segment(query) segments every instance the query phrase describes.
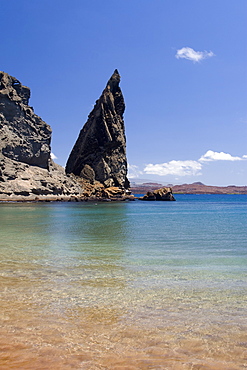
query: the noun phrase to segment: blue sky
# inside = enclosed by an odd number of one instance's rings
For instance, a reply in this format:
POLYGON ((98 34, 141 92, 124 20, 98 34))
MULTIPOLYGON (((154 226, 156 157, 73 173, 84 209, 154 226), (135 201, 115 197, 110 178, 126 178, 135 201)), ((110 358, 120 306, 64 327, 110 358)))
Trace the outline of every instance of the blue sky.
POLYGON ((87 0, 0 0, 1 10, 1 62, 0 69, 15 77, 32 89, 30 103, 36 113, 52 127, 52 151, 57 157, 56 162, 64 165, 82 127, 96 100, 116 67, 121 76, 121 88, 126 102, 125 121, 129 170, 129 177, 176 184, 200 181, 209 185, 247 185, 247 45, 246 38, 247 0, 87 0))

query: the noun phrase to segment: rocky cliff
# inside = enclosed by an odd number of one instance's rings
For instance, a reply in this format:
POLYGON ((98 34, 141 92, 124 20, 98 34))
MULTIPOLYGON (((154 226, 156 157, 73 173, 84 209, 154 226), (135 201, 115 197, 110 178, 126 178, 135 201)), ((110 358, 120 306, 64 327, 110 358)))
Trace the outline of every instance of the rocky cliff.
POLYGON ((125 107, 124 99, 119 85, 120 81, 120 76, 117 70, 115 70, 100 97, 96 102, 94 107, 88 118, 86 123, 80 132, 79 136, 73 148, 66 165, 66 173, 72 173, 88 183, 92 185, 96 182, 100 183, 106 188, 114 188, 113 192, 124 193, 129 189, 129 182, 127 176, 126 142, 123 115, 125 107))
POLYGON ((76 196, 81 196, 83 190, 76 180, 73 176, 66 176, 64 169, 53 162, 50 157, 51 151, 50 147, 51 135, 51 128, 39 117, 34 113, 33 108, 28 105, 30 94, 30 89, 24 86, 15 78, 3 72, 0 72, 0 200, 27 200, 42 199, 47 196, 53 198, 76 196))
POLYGON ((47 169, 50 155, 51 128, 39 117, 34 113, 33 108, 28 105, 30 94, 30 90, 28 87, 24 86, 15 78, 3 72, 0 72, 0 130, 1 134, 0 151, 3 155, 10 159, 47 169))
POLYGON ((123 96, 119 87, 120 77, 116 70, 108 82, 106 87, 89 116, 88 122, 84 126, 70 155, 66 168, 66 174, 63 168, 52 161, 50 144, 52 129, 38 116, 34 112, 33 108, 28 105, 30 96, 30 89, 22 84, 15 78, 4 72, 0 72, 0 200, 65 200, 74 199, 78 200, 95 199, 127 199, 129 184, 127 177, 126 142, 125 137, 123 115, 125 107, 123 96))

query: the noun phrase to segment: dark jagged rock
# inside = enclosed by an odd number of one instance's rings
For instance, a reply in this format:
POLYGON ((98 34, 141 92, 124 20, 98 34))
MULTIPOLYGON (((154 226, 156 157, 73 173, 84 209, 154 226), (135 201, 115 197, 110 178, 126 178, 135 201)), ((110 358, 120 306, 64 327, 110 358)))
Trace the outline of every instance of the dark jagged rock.
POLYGON ((66 174, 64 169, 52 161, 50 144, 51 138, 51 128, 39 117, 34 113, 33 108, 28 105, 30 94, 30 89, 24 86, 15 78, 4 72, 0 72, 0 201, 23 201, 74 200, 78 201, 89 200, 119 200, 132 199, 126 190, 130 186, 126 176, 127 170, 125 140, 123 117, 125 105, 119 85, 120 77, 117 71, 115 71, 102 96, 96 103, 95 108, 89 117, 93 124, 88 123, 82 130, 86 130, 86 137, 84 148, 75 148, 74 152, 78 151, 79 155, 75 160, 76 170, 66 174), (92 160, 84 161, 81 166, 80 160, 82 155, 92 160))
POLYGON ((104 185, 105 188, 117 188, 121 189, 123 194, 130 187, 127 175, 126 142, 123 115, 125 108, 124 99, 119 84, 120 80, 120 76, 117 70, 115 70, 101 96, 96 102, 92 111, 89 115, 88 120, 80 132, 79 136, 73 148, 66 165, 66 173, 71 173, 82 178, 92 184, 97 181, 104 185))
POLYGON ((147 194, 140 198, 139 198, 140 200, 149 201, 175 201, 175 199, 172 193, 172 189, 169 187, 165 187, 152 191, 148 191, 147 194))
POLYGON ((66 176, 64 169, 52 161, 50 155, 51 128, 39 117, 34 113, 33 108, 28 105, 30 94, 30 89, 24 86, 15 78, 3 72, 0 72, 0 200, 25 200, 46 199, 48 198, 61 200, 61 197, 68 197, 81 196, 83 192, 81 185, 77 182, 74 176, 66 176))
POLYGON ((50 154, 51 128, 39 117, 34 113, 33 108, 28 105, 30 94, 30 89, 24 86, 15 78, 3 72, 0 72, 0 134, 1 138, 0 145, 0 152, 5 156, 13 160, 48 169, 48 162, 50 158, 50 154))

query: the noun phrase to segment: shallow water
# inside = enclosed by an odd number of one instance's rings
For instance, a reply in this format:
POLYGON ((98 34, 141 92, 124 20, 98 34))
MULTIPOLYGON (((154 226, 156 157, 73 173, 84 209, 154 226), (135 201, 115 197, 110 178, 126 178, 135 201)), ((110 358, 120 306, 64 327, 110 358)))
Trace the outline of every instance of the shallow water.
POLYGON ((247 238, 246 233, 247 219, 246 204, 247 196, 229 195, 176 195, 177 202, 78 203, 16 204, 0 204, 0 308, 0 369, 164 369, 247 369, 247 238))

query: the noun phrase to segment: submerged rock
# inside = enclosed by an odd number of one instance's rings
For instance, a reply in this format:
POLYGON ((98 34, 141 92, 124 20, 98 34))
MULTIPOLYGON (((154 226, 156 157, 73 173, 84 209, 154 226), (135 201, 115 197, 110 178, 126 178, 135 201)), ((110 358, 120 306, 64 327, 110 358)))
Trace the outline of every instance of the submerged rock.
POLYGON ((125 108, 124 99, 119 84, 120 80, 120 76, 117 70, 115 70, 100 97, 96 102, 94 107, 88 118, 86 123, 80 132, 79 136, 73 148, 66 165, 66 173, 75 175, 80 177, 91 184, 98 183, 103 184, 104 188, 112 188, 107 192, 107 196, 112 193, 125 195, 130 186, 127 176, 126 142, 123 115, 125 108), (118 190, 113 190, 113 188, 118 188, 118 190))
POLYGON ((164 187, 153 191, 148 191, 143 197, 139 198, 140 200, 151 201, 174 201, 176 200, 173 195, 172 192, 172 188, 168 187, 164 187))

